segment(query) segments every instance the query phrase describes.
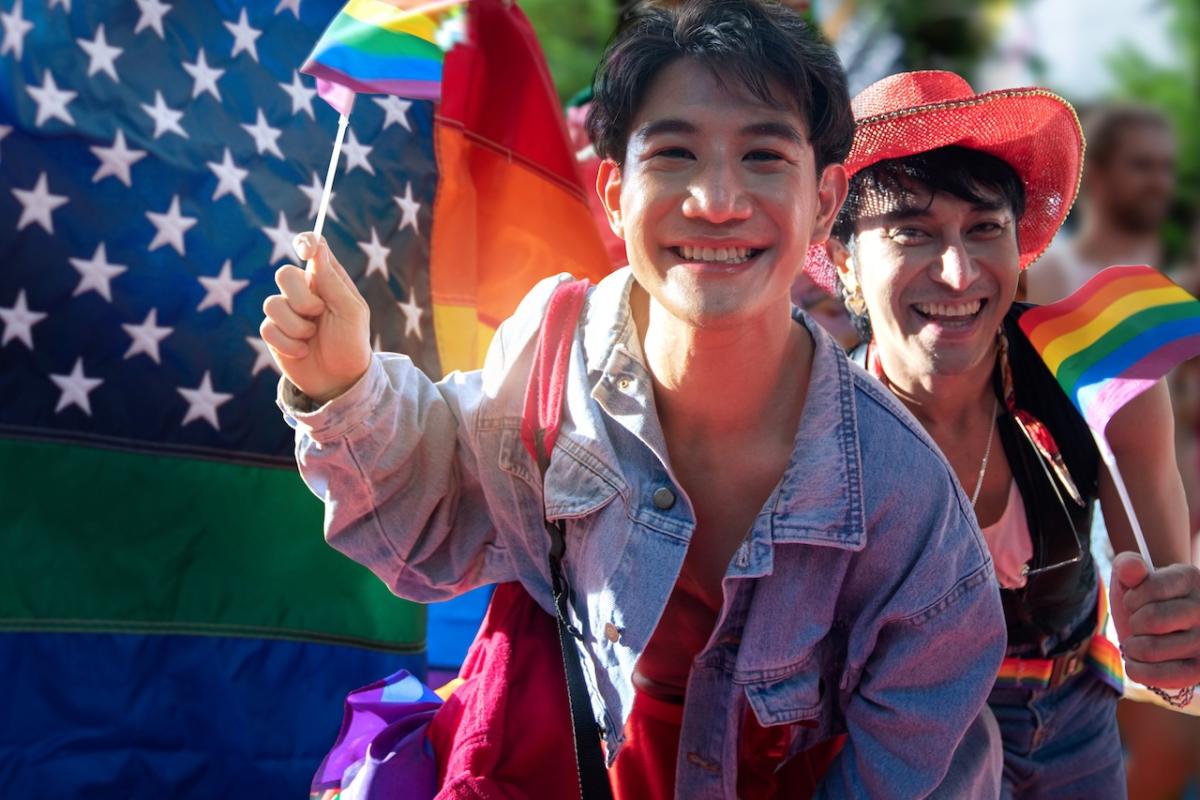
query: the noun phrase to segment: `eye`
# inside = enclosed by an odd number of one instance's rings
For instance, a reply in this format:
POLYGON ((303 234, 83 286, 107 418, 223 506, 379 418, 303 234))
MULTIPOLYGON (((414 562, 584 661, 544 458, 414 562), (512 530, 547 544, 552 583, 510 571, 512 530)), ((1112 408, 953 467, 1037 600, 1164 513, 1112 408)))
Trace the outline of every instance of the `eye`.
POLYGON ((986 240, 998 238, 1004 234, 1008 227, 1008 222, 990 221, 985 221, 975 224, 970 228, 969 233, 973 238, 986 240))
POLYGON ((695 157, 690 151, 683 147, 677 146, 668 146, 660 149, 654 152, 652 157, 657 158, 680 159, 690 159, 695 157))
POLYGON ((755 150, 748 153, 744 158, 749 161, 765 162, 780 161, 785 160, 784 156, 778 152, 767 150, 755 150))
POLYGON ((907 246, 923 244, 928 242, 931 237, 926 231, 913 227, 902 227, 891 230, 888 235, 888 237, 899 244, 907 246))

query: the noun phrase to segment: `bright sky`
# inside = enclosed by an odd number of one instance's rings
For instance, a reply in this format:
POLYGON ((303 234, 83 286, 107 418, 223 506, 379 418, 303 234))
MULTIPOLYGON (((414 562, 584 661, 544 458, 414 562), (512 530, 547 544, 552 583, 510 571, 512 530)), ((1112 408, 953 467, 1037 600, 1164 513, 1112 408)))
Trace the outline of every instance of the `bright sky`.
POLYGON ((1034 79, 1028 71, 1014 65, 1013 55, 1029 47, 1047 62, 1048 73, 1041 81, 1078 102, 1102 96, 1112 82, 1105 58, 1127 42, 1156 63, 1173 64, 1178 60, 1166 33, 1171 17, 1170 5, 1162 0, 1033 0, 1027 5, 1019 5, 1007 21, 1000 39, 1001 53, 977 88, 981 90, 1032 83, 1034 79))

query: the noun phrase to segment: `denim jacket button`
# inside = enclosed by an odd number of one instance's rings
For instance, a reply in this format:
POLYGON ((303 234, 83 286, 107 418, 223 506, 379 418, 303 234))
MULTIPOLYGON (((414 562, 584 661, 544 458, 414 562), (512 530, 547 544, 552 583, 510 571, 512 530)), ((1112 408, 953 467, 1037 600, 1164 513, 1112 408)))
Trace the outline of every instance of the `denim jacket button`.
POLYGON ((667 510, 673 507, 676 498, 674 493, 669 487, 660 487, 654 491, 652 498, 654 505, 661 510, 667 510))
POLYGON ((611 622, 605 624, 604 630, 605 638, 611 643, 615 643, 619 641, 620 637, 620 630, 611 622))

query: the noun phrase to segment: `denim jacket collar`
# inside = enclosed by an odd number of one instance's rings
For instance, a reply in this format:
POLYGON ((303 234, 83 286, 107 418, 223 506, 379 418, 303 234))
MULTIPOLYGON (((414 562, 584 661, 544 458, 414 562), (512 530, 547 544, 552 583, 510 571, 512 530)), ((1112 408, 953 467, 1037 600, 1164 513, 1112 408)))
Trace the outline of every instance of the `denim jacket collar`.
MULTIPOLYGON (((734 570, 747 576, 770 571, 772 543, 809 543, 860 551, 866 544, 856 406, 850 398, 854 385, 849 366, 836 342, 808 316, 797 310, 794 318, 810 332, 815 344, 808 389, 790 463, 754 525, 748 540, 749 551, 735 553, 734 570), (820 483, 839 487, 839 497, 816 496, 804 489, 818 469, 825 478, 820 483)), ((653 387, 630 310, 629 298, 633 283, 633 272, 627 267, 605 278, 591 291, 582 324, 583 357, 592 397, 604 412, 633 433, 669 468, 666 445, 654 405, 653 387)), ((575 426, 564 429, 565 447, 596 452, 588 432, 575 426)), ((547 500, 563 492, 578 496, 580 487, 552 486, 554 474, 547 473, 547 500)), ((614 462, 601 471, 615 475, 620 472, 614 462)), ((602 493, 611 497, 611 488, 602 493)))

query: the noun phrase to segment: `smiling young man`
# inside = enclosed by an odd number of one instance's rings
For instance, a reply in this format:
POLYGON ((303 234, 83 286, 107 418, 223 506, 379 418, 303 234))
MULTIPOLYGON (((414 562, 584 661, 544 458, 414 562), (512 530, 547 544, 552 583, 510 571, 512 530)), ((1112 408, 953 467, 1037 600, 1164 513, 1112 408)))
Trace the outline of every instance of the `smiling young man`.
MULTIPOLYGON (((752 0, 725 0, 646 10, 613 40, 598 71, 589 128, 603 162, 597 185, 612 228, 626 242, 631 264, 591 289, 573 342, 563 422, 543 484, 518 432, 537 331, 558 278, 538 285, 498 332, 483 370, 430 382, 403 356, 370 354, 365 307, 325 244, 300 236, 297 254, 316 260, 311 274, 286 266, 276 277, 283 293, 267 301, 262 333, 284 372, 279 402, 297 431, 297 457, 306 482, 326 501, 328 541, 375 571, 396 593, 419 601, 441 599, 488 582, 520 581, 545 609, 553 608, 542 515, 566 523, 565 567, 578 643, 618 798, 774 797, 802 792, 803 752, 847 734, 817 791, 824 796, 924 797, 944 780, 953 752, 980 709, 1003 650, 1002 619, 990 561, 963 494, 928 438, 888 393, 847 362, 836 343, 806 316, 792 317, 788 291, 811 246, 825 239, 847 188, 841 161, 853 135, 844 78, 835 54, 786 9, 752 0)), ((984 759, 953 775, 960 797, 988 791, 995 774, 984 759)))

